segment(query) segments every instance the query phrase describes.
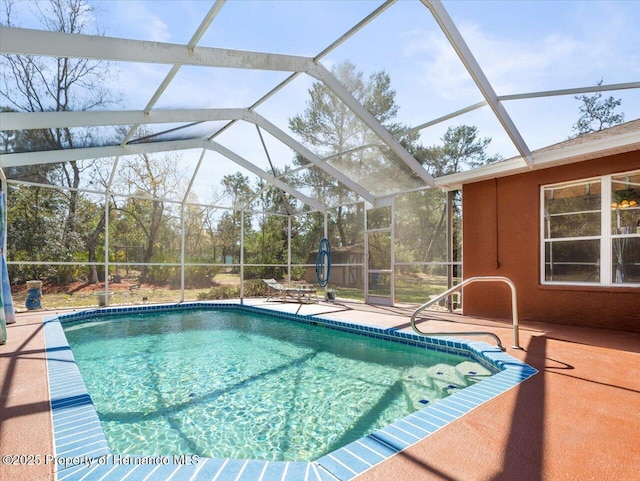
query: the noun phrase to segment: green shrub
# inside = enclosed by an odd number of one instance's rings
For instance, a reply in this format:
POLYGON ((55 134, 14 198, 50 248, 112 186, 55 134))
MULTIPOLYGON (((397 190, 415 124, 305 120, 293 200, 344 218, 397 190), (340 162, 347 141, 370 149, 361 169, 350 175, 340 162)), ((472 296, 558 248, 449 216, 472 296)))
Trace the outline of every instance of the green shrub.
POLYGON ((236 298, 240 295, 238 287, 234 286, 220 286, 212 288, 208 291, 198 293, 197 300, 215 300, 236 298))
POLYGON ((266 295, 267 291, 267 285, 260 279, 252 279, 244 281, 243 287, 244 285, 244 297, 262 297, 266 295))
POLYGON ((214 281, 215 276, 222 271, 222 266, 198 266, 196 267, 187 267, 185 279, 185 283, 187 287, 196 288, 203 288, 211 286, 214 281))

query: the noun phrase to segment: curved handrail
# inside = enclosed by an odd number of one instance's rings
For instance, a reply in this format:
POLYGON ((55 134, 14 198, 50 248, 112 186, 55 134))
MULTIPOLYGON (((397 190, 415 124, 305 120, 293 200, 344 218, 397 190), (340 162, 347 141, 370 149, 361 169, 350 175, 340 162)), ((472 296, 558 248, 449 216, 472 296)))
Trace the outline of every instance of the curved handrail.
POLYGON ((433 299, 417 308, 411 316, 411 326, 415 332, 421 335, 433 337, 436 336, 453 336, 457 335, 470 336, 480 335, 493 337, 496 341, 498 346, 501 350, 505 350, 499 338, 496 334, 489 332, 448 332, 426 333, 421 331, 416 327, 415 322, 416 317, 420 312, 424 310, 455 292, 460 290, 467 285, 476 282, 503 282, 509 285, 512 295, 512 313, 513 323, 514 349, 522 349, 519 344, 519 320, 518 315, 516 286, 509 278, 501 276, 484 276, 480 277, 472 277, 464 280, 459 284, 449 289, 433 299))

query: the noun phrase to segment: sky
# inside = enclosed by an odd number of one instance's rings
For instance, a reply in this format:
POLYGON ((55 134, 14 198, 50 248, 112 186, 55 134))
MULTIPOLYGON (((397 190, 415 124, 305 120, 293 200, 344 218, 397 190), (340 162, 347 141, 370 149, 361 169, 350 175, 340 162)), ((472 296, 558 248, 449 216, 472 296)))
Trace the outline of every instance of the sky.
MULTIPOLYGON (((474 1, 446 0, 442 2, 498 95, 592 86, 602 80, 604 84, 640 82, 640 0, 573 1, 474 1)), ((411 128, 481 101, 483 97, 426 7, 416 0, 399 0, 350 39, 320 60, 328 68, 350 59, 366 76, 383 70, 389 74, 400 110, 395 120, 411 128)), ((272 1, 228 0, 197 45, 313 57, 382 3, 368 0, 272 1)), ((183 44, 187 43, 214 2, 208 1, 93 0, 95 28, 109 36, 183 44)), ((289 73, 183 67, 155 106, 159 108, 203 108, 248 107, 285 78, 289 73)), ((579 101, 572 95, 531 100, 510 101, 503 103, 531 151, 567 139, 578 116, 579 101)), ((114 84, 122 100, 117 108, 143 109, 171 67, 163 64, 113 64, 114 84)), ((518 153, 488 106, 421 131, 423 145, 436 145, 448 127, 463 124, 478 126, 480 136, 492 138, 488 154, 510 158, 518 153)), ((283 129, 288 131, 288 119, 304 111, 313 79, 302 75, 255 110, 283 129)), ((266 170, 268 163, 254 126, 240 123, 216 139, 266 170)), ((213 176, 240 170, 216 154, 208 153, 202 174, 193 188, 204 196, 213 176)), ((605 92, 623 101, 620 109, 628 120, 640 118, 640 89, 605 92)), ((266 134, 265 138, 272 161, 278 168, 291 164, 293 152, 266 134)), ((31 8, 21 2, 15 11, 21 27, 40 28, 31 8)), ((193 169, 200 152, 183 152, 185 169, 193 169)))

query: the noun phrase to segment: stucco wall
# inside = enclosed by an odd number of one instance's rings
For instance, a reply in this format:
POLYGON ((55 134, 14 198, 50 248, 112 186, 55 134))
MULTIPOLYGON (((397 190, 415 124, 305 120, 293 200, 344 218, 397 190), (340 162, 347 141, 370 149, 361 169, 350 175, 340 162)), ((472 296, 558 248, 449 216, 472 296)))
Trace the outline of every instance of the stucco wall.
MULTIPOLYGON (((575 164, 534 171, 509 177, 463 185, 463 267, 464 277, 496 275, 509 277, 517 285, 520 319, 575 325, 631 330, 640 330, 640 288, 618 288, 559 286, 541 285, 540 280, 540 186, 630 170, 640 169, 640 151, 575 164)), ((511 319, 510 290, 505 284, 474 284, 464 290, 464 315, 511 319)))

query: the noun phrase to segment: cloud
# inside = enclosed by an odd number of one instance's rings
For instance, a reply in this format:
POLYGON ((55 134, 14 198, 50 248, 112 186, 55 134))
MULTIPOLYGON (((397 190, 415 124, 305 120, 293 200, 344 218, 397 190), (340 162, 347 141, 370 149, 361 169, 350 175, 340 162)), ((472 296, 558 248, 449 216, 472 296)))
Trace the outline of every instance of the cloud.
POLYGON ((639 4, 635 2, 602 2, 595 5, 595 13, 586 7, 576 15, 576 23, 579 27, 579 32, 584 48, 582 52, 584 66, 599 76, 605 76, 605 83, 636 80, 640 74, 640 54, 637 46, 640 42, 640 31, 637 27, 640 16, 639 4))
POLYGON ((416 84, 431 91, 444 99, 450 99, 461 96, 466 97, 472 96, 476 90, 466 70, 447 40, 441 33, 419 29, 413 29, 402 34, 401 39, 406 43, 402 55, 413 62, 414 70, 411 76, 416 84))
MULTIPOLYGON (((560 87, 548 85, 548 79, 558 78, 557 67, 563 65, 581 49, 580 43, 570 35, 561 33, 548 34, 538 40, 528 39, 511 39, 484 32, 476 24, 466 24, 459 27, 465 41, 485 74, 499 95, 503 94, 560 87)), ((476 100, 478 91, 471 77, 445 36, 440 32, 411 31, 405 34, 408 45, 404 51, 404 55, 416 58, 415 64, 419 78, 439 95, 446 99, 468 98, 470 102, 476 100)))
POLYGON ((157 15, 148 8, 149 2, 131 1, 113 3, 114 8, 113 12, 118 18, 118 22, 113 22, 109 34, 112 35, 112 30, 116 29, 121 32, 123 37, 130 38, 162 42, 167 42, 171 41, 172 36, 169 30, 169 26, 157 15))
MULTIPOLYGON (((603 77, 605 83, 628 82, 636 80, 640 72, 640 57, 637 46, 640 41, 640 32, 637 28, 637 6, 633 7, 634 2, 598 2, 576 3, 560 4, 555 19, 541 23, 534 30, 529 23, 519 29, 511 25, 505 25, 499 29, 490 28, 491 22, 469 19, 457 23, 458 29, 498 95, 586 86, 593 85, 603 77)), ((402 39, 405 46, 403 53, 416 68, 415 78, 421 85, 446 99, 463 98, 473 102, 477 91, 469 75, 443 33, 437 28, 430 30, 420 28, 406 32, 402 39)))

